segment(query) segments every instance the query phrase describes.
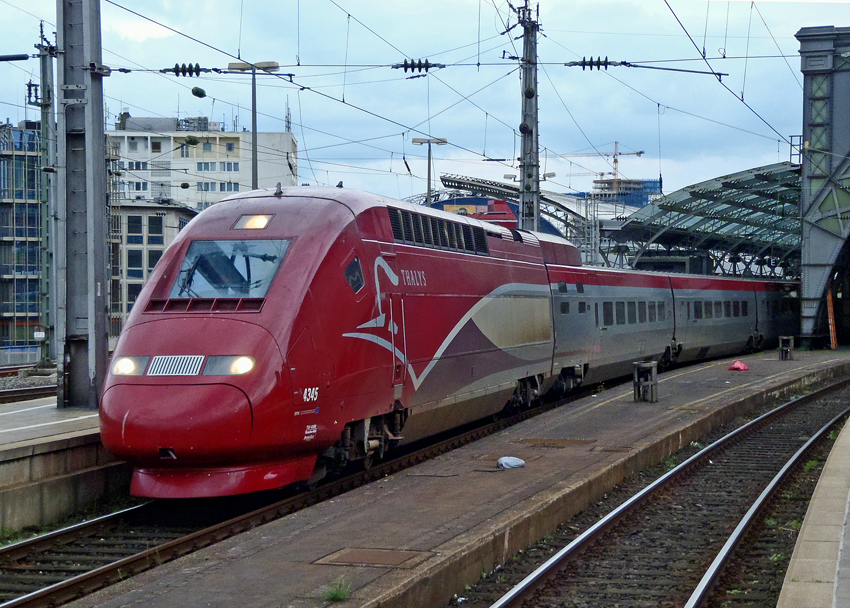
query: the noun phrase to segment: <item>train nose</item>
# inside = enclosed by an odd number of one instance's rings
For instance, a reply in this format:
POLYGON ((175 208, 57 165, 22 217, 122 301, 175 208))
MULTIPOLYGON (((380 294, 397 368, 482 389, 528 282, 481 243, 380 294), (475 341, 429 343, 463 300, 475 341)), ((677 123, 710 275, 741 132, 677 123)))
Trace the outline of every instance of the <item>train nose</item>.
POLYGON ((247 447, 252 431, 252 412, 250 402, 243 391, 228 384, 186 385, 173 384, 167 385, 118 384, 112 386, 103 394, 101 404, 101 436, 104 446, 119 458, 131 458, 136 462, 164 463, 169 462, 177 466, 213 463, 224 456, 230 456, 247 447))

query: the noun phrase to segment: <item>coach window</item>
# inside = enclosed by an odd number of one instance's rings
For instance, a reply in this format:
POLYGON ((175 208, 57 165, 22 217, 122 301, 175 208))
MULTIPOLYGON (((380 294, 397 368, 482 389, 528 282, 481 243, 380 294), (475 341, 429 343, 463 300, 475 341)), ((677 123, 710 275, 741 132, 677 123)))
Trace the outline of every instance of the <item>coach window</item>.
POLYGON ((558 292, 561 293, 566 293, 568 292, 567 288, 567 284, 564 282, 559 282, 558 285, 558 292))
POLYGON ((742 301, 741 304, 741 315, 745 317, 748 316, 748 302, 746 301, 742 301))
POLYGON ((598 303, 595 303, 594 305, 595 319, 595 323, 598 328, 599 326, 599 314, 598 303))
POLYGON ((616 325, 623 325, 626 323, 625 302, 616 302, 616 325))
POLYGON ((569 314, 569 302, 561 302, 560 305, 560 312, 562 315, 569 314))
POLYGON ((576 292, 579 293, 584 293, 584 288, 583 283, 579 282, 578 282, 574 285, 576 285, 576 292))
POLYGON ((656 322, 656 302, 648 302, 648 323, 652 323, 656 322))
POLYGON ((658 321, 663 323, 666 319, 665 318, 665 311, 664 302, 658 302, 657 305, 657 309, 658 321))
POLYGON ((587 306, 585 302, 581 301, 578 304, 578 313, 585 313, 587 309, 587 306))
POLYGON ((610 326, 614 324, 613 302, 603 302, 603 326, 610 326))
POLYGON ((642 302, 638 302, 638 323, 647 323, 647 306, 646 302, 640 301, 642 302))
POLYGON ((740 302, 738 301, 733 301, 732 304, 732 316, 735 317, 739 317, 740 315, 740 302))
POLYGON ((722 303, 718 301, 714 301, 714 317, 717 318, 722 318, 723 314, 722 309, 722 303))
POLYGON ((712 318, 713 307, 711 302, 704 302, 703 311, 704 309, 704 317, 707 319, 712 318))
POLYGON ((627 302, 627 316, 629 324, 634 324, 637 322, 636 307, 636 302, 627 302))
POLYGON ((728 318, 732 317, 731 306, 731 302, 729 301, 724 301, 724 315, 727 319, 728 318))
POLYGON ((346 280, 354 293, 358 293, 363 287, 365 283, 360 263, 358 257, 355 257, 347 266, 344 271, 344 275, 346 280))

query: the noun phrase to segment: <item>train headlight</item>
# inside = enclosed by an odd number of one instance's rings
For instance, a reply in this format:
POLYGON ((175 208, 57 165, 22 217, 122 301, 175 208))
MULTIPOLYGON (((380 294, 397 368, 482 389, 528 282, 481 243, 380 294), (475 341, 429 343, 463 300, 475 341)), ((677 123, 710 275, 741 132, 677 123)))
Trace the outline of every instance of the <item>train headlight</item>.
POLYGON ((253 357, 247 356, 209 356, 204 369, 203 374, 208 376, 213 375, 242 375, 248 373, 254 368, 256 361, 253 357))
POLYGON ((122 376, 136 376, 143 375, 148 363, 151 357, 119 357, 113 362, 112 369, 112 374, 122 376))

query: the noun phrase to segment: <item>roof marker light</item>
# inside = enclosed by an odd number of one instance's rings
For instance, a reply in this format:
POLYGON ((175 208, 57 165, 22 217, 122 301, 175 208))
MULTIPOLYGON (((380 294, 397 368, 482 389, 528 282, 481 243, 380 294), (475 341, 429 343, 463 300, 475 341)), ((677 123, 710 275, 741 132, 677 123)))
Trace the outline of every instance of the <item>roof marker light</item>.
POLYGON ((233 229, 265 229, 273 216, 271 215, 242 215, 233 227, 233 229))

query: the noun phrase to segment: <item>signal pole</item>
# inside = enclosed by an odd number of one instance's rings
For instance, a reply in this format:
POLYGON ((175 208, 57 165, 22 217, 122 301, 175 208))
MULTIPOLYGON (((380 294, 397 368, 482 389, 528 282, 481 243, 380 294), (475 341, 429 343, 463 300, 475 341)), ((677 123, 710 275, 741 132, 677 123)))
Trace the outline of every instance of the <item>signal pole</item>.
POLYGON ((534 18, 528 0, 525 0, 525 6, 515 9, 523 29, 523 56, 521 60, 522 104, 522 119, 519 129, 521 134, 520 179, 520 228, 537 231, 539 227, 540 176, 539 171, 537 81, 537 34, 539 30, 539 23, 534 18))
POLYGON ((41 321, 43 336, 40 365, 47 367, 50 360, 56 360, 55 332, 54 322, 55 316, 55 282, 51 277, 54 235, 51 231, 52 223, 50 218, 55 210, 56 198, 54 174, 56 170, 56 132, 53 102, 54 92, 53 59, 56 54, 56 47, 46 39, 42 22, 41 27, 41 40, 35 47, 39 52, 41 75, 41 94, 37 104, 41 110, 41 185, 41 274, 40 285, 41 307, 41 321))

